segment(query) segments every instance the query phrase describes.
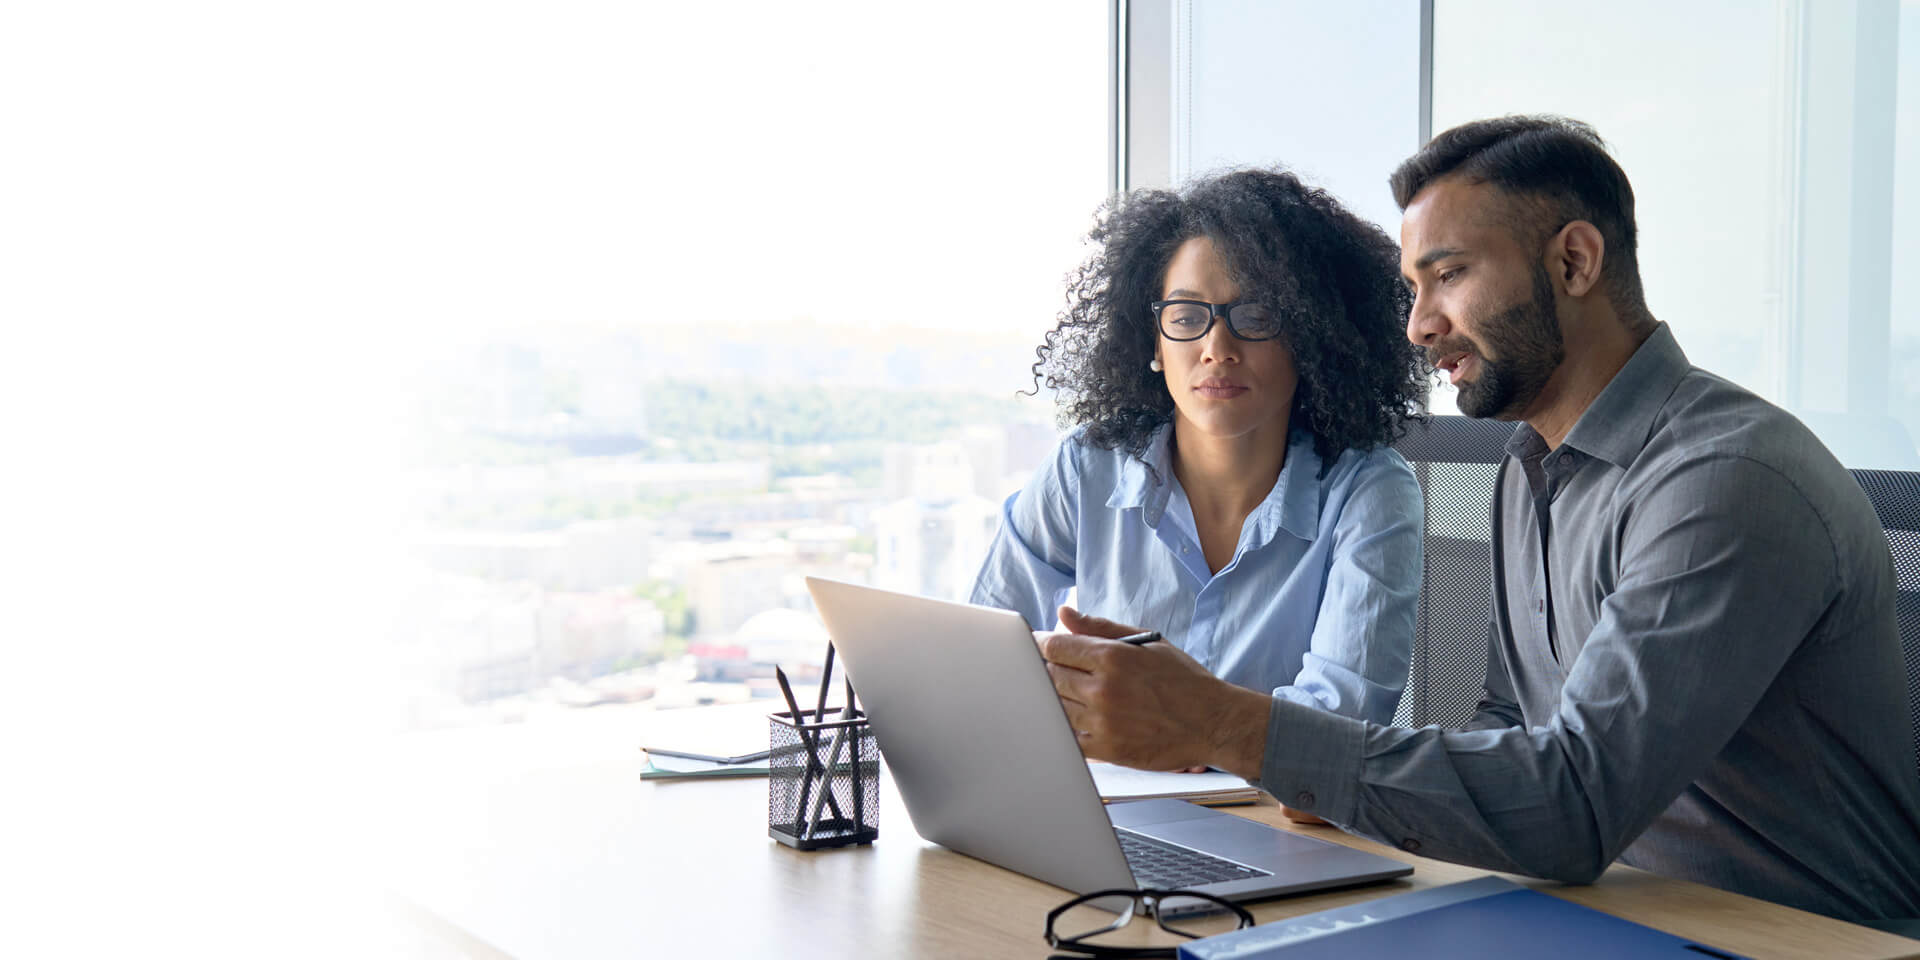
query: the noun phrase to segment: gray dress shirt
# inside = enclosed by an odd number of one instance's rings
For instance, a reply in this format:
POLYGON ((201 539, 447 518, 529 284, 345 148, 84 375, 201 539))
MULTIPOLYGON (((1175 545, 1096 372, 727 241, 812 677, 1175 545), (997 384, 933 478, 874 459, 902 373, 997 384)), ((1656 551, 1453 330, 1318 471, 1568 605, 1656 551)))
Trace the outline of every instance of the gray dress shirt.
POLYGON ((1436 858, 1571 882, 1590 882, 1614 861, 1857 922, 1920 916, 1920 793, 1894 609, 1896 582, 1883 530, 1858 485, 1803 424, 1741 388, 1692 366, 1662 324, 1602 392, 1555 451, 1525 424, 1518 428, 1503 462, 1493 511, 1494 586, 1489 663, 1480 711, 1464 730, 1390 728, 1274 701, 1260 784, 1279 798, 1357 832, 1436 858))

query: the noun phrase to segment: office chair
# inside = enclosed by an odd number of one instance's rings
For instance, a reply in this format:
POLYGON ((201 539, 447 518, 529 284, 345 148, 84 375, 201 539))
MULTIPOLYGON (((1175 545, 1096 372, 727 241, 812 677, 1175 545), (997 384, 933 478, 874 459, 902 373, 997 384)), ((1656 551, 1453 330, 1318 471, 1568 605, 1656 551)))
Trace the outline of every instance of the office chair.
POLYGON ((1425 499, 1424 567, 1417 623, 1406 686, 1392 722, 1399 726, 1459 726, 1472 717, 1483 690, 1491 609, 1491 510, 1497 467, 1514 424, 1456 416, 1435 416, 1413 425, 1393 447, 1412 464, 1425 499))
POLYGON ((1885 530, 1894 562, 1898 587, 1896 611, 1908 685, 1911 720, 1917 760, 1916 770, 1920 772, 1920 472, 1860 469, 1850 471, 1872 503, 1885 530))

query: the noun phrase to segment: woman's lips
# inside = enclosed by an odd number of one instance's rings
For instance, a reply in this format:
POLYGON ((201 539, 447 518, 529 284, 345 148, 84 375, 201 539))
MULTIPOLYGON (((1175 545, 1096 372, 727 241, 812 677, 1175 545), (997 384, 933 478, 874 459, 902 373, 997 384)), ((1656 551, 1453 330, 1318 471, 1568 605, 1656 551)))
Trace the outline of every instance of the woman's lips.
POLYGON ((1195 386, 1194 391, 1204 397, 1223 400, 1234 398, 1249 392, 1249 388, 1225 381, 1219 381, 1209 380, 1195 386))

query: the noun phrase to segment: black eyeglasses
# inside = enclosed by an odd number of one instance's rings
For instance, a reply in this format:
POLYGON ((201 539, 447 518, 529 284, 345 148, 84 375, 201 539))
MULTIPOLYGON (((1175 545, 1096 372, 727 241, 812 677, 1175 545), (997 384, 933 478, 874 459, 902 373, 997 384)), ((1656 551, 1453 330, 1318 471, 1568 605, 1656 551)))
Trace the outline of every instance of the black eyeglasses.
POLYGON ((1161 929, 1191 940, 1228 931, 1212 920, 1222 911, 1231 912, 1239 923, 1232 929, 1245 929, 1254 925, 1253 915, 1241 906, 1212 895, 1190 891, 1109 889, 1081 895, 1050 911, 1046 916, 1045 941, 1069 960, 1089 958, 1096 960, 1134 960, 1138 958, 1176 958, 1176 946, 1135 946, 1092 943, 1088 940, 1125 928, 1137 911, 1152 915, 1161 929), (1055 928, 1073 929, 1092 925, 1085 932, 1062 935, 1055 928))
POLYGON ((1245 341, 1259 341, 1273 339, 1281 333, 1279 318, 1266 305, 1248 300, 1222 305, 1188 298, 1152 302, 1150 306, 1156 317, 1162 335, 1173 341, 1194 341, 1206 336, 1216 319, 1224 319, 1232 336, 1245 341))

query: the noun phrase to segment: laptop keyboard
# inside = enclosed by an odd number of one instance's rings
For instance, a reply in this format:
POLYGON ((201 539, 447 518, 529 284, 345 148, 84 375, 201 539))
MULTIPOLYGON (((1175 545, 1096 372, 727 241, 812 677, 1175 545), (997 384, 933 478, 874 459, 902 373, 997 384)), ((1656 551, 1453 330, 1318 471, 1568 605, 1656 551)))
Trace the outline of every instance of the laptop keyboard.
POLYGON ((1116 829, 1122 848, 1137 884, 1143 888, 1188 889, 1204 884, 1252 877, 1269 876, 1270 872, 1253 868, 1123 829, 1116 829))

